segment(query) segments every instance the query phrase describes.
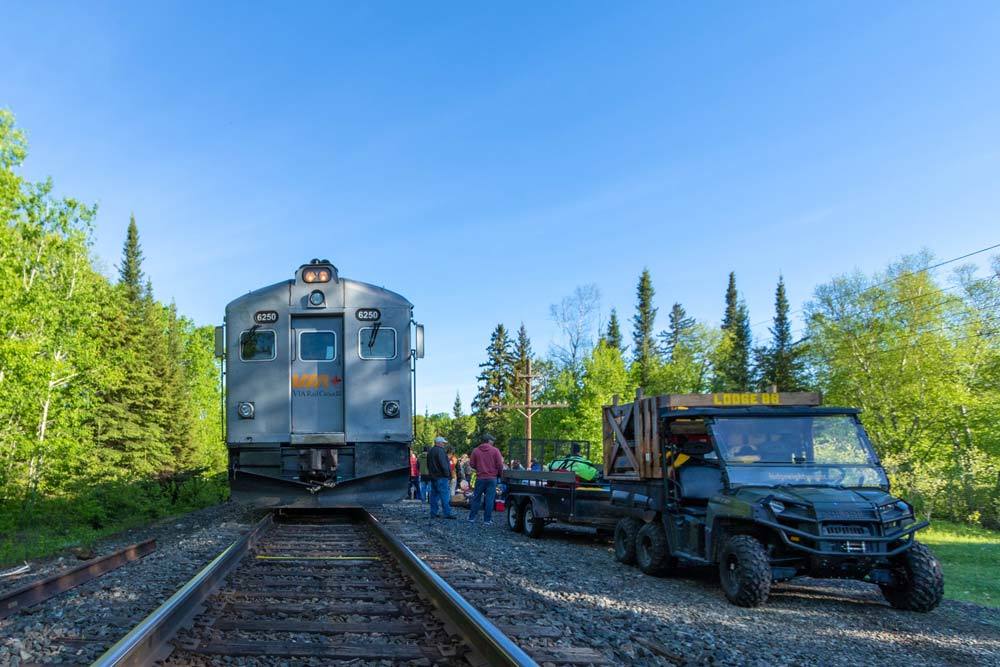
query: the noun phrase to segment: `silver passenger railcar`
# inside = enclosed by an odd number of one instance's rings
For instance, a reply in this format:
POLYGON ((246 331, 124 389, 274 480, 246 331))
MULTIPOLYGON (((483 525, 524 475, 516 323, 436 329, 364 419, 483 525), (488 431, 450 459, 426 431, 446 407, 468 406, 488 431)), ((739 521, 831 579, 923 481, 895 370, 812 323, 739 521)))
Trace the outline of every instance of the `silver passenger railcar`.
POLYGON ((216 346, 225 363, 225 419, 232 497, 263 506, 329 506, 385 502, 405 496, 409 475, 408 450, 413 438, 412 401, 414 360, 423 356, 423 328, 412 321, 412 304, 400 295, 377 286, 340 277, 336 267, 326 260, 314 260, 298 268, 294 278, 249 292, 226 305, 225 325, 217 330, 216 346))

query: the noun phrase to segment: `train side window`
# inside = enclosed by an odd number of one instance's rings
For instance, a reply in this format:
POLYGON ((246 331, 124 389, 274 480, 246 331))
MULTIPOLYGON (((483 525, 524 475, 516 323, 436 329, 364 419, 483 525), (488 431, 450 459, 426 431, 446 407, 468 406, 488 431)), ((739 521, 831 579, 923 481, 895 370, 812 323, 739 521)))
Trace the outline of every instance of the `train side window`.
POLYGON ((240 335, 240 347, 239 352, 241 361, 269 361, 276 358, 276 336, 274 330, 257 330, 243 331, 240 335))
POLYGON ((336 334, 332 331, 302 331, 299 335, 298 358, 304 361, 331 361, 336 359, 336 334))
POLYGON ((393 328, 381 326, 359 328, 359 356, 363 359, 394 359, 397 355, 397 332, 393 328))

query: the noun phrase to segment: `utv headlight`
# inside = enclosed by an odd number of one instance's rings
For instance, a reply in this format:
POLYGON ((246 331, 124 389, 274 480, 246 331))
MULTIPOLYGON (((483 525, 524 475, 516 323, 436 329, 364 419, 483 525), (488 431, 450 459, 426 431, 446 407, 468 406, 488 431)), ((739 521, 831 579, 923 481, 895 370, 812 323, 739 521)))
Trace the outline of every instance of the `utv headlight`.
POLYGON ((382 411, 384 418, 394 419, 400 417, 400 404, 398 400, 386 400, 382 402, 382 411))
POLYGON ((255 413, 254 402, 242 401, 238 403, 237 412, 240 419, 253 419, 255 413))
POLYGON ((778 500, 773 499, 767 502, 769 507, 775 514, 778 514, 784 512, 786 508, 785 504, 778 500))

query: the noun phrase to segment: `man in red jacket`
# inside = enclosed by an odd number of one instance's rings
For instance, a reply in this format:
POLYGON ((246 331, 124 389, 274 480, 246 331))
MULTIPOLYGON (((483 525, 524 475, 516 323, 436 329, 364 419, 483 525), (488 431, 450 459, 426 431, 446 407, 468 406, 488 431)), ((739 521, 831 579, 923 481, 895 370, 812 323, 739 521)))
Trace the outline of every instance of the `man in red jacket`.
POLYGON ((498 477, 503 469, 503 461, 500 451, 494 446, 495 438, 487 433, 482 437, 483 442, 475 448, 470 456, 470 466, 478 473, 470 508, 469 521, 474 523, 481 503, 485 497, 484 520, 484 525, 492 525, 492 514, 494 506, 498 477))

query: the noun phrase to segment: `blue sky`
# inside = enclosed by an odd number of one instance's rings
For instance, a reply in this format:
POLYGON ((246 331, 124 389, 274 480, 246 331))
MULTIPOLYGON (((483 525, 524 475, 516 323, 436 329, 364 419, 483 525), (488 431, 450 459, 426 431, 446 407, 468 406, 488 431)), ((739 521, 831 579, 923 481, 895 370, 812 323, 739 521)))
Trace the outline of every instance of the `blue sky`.
POLYGON ((902 253, 928 248, 944 259, 1000 242, 1000 3, 637 3, 157 3, 134 4, 9 3, 0 35, 0 105, 13 110, 30 137, 29 177, 53 176, 58 192, 100 204, 94 253, 113 271, 130 211, 135 213, 156 293, 202 324, 220 323, 225 303, 245 290, 284 279, 309 257, 330 257, 345 276, 385 285, 409 297, 428 332, 428 355, 421 368, 419 407, 448 410, 458 388, 467 406, 491 328, 498 322, 525 324, 541 352, 557 337, 547 309, 581 283, 599 284, 605 317, 611 306, 631 317, 636 278, 644 266, 652 272, 662 324, 675 299, 701 320, 718 322, 727 273, 734 269, 755 323, 769 318, 777 273, 784 273, 795 309, 830 276, 853 270, 875 271, 902 253))

